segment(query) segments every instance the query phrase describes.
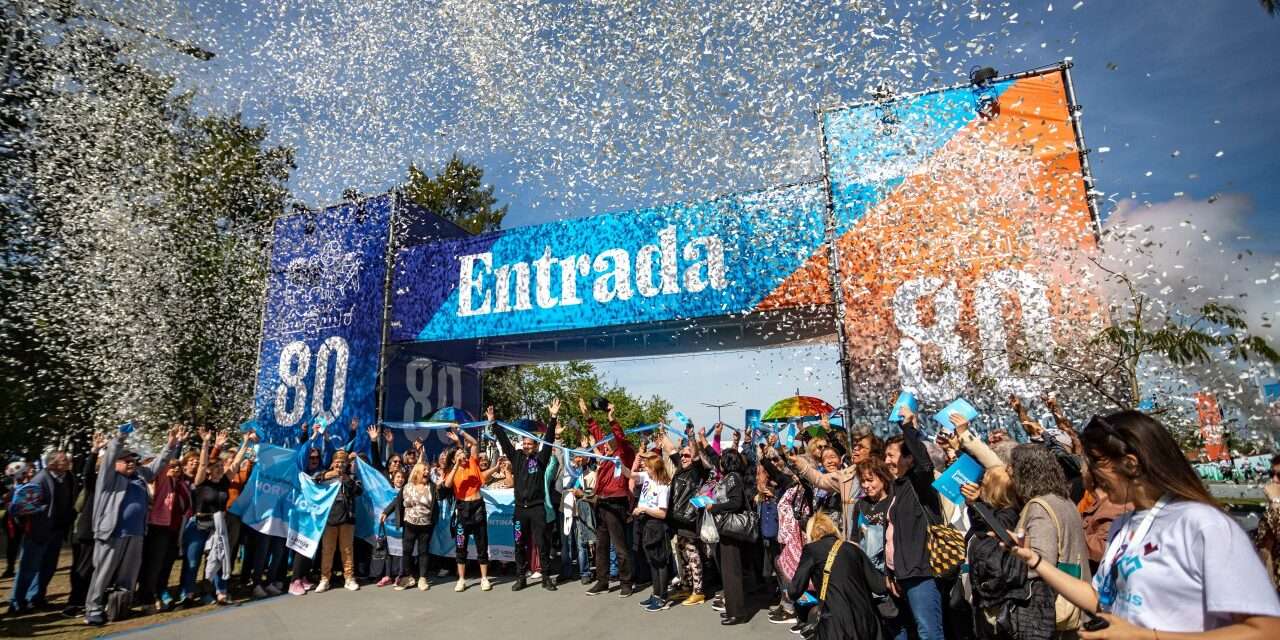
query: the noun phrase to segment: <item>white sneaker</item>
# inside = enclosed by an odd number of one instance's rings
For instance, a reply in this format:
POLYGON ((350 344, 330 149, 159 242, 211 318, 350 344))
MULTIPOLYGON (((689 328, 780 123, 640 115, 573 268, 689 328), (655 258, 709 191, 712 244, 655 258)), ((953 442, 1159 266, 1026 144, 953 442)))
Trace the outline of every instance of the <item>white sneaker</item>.
POLYGON ((325 592, 330 589, 330 584, 328 579, 321 579, 316 587, 314 592, 318 594, 325 592))
POLYGON ((535 571, 528 577, 528 581, 533 582, 541 580, 543 574, 539 571, 535 571))
POLYGON ((466 584, 465 579, 460 578, 457 582, 454 589, 455 592, 462 592, 466 590, 466 584))
POLYGON ((481 583, 481 587, 482 591, 492 591, 492 585, 488 578, 482 578, 481 583))
POLYGON ((417 581, 417 586, 420 591, 428 591, 430 587, 429 581, 424 577, 420 577, 417 581))
POLYGON ((360 585, 358 583, 355 579, 344 580, 344 588, 349 591, 357 591, 360 589, 360 585))
POLYGON ((271 583, 265 588, 265 592, 272 597, 281 595, 283 591, 280 586, 276 583, 271 583))
POLYGON ((443 569, 443 568, 439 570, 438 569, 437 577, 445 577, 449 574, 448 569, 443 569))
POLYGON ((268 597, 266 590, 260 585, 255 585, 252 590, 251 594, 253 598, 259 599, 268 597))

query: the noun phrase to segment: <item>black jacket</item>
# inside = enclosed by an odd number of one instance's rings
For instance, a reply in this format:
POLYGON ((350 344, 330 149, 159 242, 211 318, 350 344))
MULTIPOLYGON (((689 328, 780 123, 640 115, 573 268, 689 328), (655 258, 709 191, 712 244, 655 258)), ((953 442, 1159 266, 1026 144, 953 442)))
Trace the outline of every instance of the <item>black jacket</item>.
POLYGON ((928 577, 933 575, 927 548, 929 524, 942 524, 941 509, 938 493, 932 486, 934 479, 934 467, 921 439, 921 434, 913 424, 903 423, 904 451, 912 456, 914 463, 911 469, 905 476, 895 479, 889 516, 893 526, 894 563, 893 576, 898 579, 928 577))
POLYGON ((70 471, 64 473, 61 481, 56 480, 50 470, 44 469, 33 478, 32 483, 39 485, 44 507, 39 511, 29 515, 29 529, 27 534, 33 541, 46 542, 61 538, 73 526, 76 516, 74 505, 78 490, 76 479, 70 471))
POLYGON ((687 469, 681 466, 678 453, 671 455, 676 471, 672 479, 667 508, 667 521, 681 536, 697 538, 700 510, 690 502, 710 476, 711 463, 706 456, 699 455, 687 469))
MULTIPOLYGON (((826 597, 820 610, 816 636, 817 640, 877 640, 883 637, 879 616, 872 596, 886 593, 885 579, 856 544, 844 542, 836 555, 827 583, 826 597)), ((826 561, 837 538, 829 536, 805 545, 792 581, 788 586, 788 594, 794 601, 812 586, 812 594, 820 599, 826 561)))
POLYGON ((738 472, 732 472, 724 476, 722 483, 726 497, 725 501, 710 505, 706 510, 715 515, 721 515, 739 513, 747 510, 750 506, 743 475, 738 472))
MULTIPOLYGON (((545 474, 553 451, 552 447, 544 445, 531 456, 527 456, 522 449, 514 449, 505 430, 499 427, 493 429, 495 438, 511 465, 511 470, 514 477, 514 495, 516 509, 544 509, 545 493, 545 474)), ((556 419, 552 418, 548 427, 545 439, 549 442, 555 442, 556 419)))

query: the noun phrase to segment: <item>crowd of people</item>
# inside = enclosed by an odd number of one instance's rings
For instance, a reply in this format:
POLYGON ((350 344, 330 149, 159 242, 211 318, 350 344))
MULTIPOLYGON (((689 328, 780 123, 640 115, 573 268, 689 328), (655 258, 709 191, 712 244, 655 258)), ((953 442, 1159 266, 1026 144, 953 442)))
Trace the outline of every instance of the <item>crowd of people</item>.
POLYGON ((228 511, 252 476, 254 433, 236 447, 225 434, 199 429, 190 450, 188 429, 175 425, 160 453, 145 461, 126 446, 128 433, 99 436, 75 474, 68 454, 52 452, 37 475, 23 468, 9 504, 10 548, 20 547, 10 613, 51 606, 46 595, 64 542, 72 544, 71 592, 64 613, 98 626, 128 613, 232 601, 234 584, 254 598, 322 593, 338 582, 349 591, 365 585, 427 591, 441 579, 454 581, 454 592, 470 589, 469 567, 478 568, 480 590, 492 590, 484 487, 510 488, 514 498, 514 592, 536 585, 550 591, 579 580, 586 596, 628 597, 647 589, 639 604, 648 612, 707 605, 726 627, 745 623, 757 613, 801 636, 824 640, 897 638, 1279 638, 1280 626, 1275 546, 1280 515, 1280 456, 1272 464, 1271 509, 1259 536, 1263 551, 1212 498, 1166 427, 1138 410, 1093 417, 1078 428, 1047 398, 1055 426, 1043 427, 1015 397, 1009 399, 1031 439, 1019 445, 998 429, 981 435, 958 413, 932 436, 908 406, 901 407, 900 432, 885 440, 856 425, 836 430, 824 416, 812 432, 725 431, 725 424, 628 434, 614 418, 612 405, 577 402, 581 435, 568 443, 558 399, 548 406, 549 424, 509 431, 489 408, 481 433, 449 429, 450 447, 433 457, 420 439, 394 452, 391 429, 355 425, 339 439, 318 428, 297 445, 297 465, 317 483, 338 486, 315 561, 286 547, 285 539, 253 530, 228 511), (404 532, 399 556, 355 537, 362 483, 354 465, 359 457, 384 474, 397 494, 375 518, 404 532), (981 477, 960 485, 961 499, 940 494, 937 476, 964 454, 981 464, 981 477), (430 542, 438 525, 453 533, 454 558, 432 556, 430 542), (179 585, 168 583, 180 561, 179 585))

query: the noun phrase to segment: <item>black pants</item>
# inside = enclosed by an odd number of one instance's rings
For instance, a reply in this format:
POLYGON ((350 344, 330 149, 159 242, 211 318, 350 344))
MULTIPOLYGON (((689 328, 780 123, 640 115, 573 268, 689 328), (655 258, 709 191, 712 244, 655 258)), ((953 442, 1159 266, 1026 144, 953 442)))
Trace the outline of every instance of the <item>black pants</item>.
POLYGON ((477 550, 477 561, 481 564, 488 564, 487 515, 485 505, 482 499, 473 501, 461 501, 456 504, 454 513, 455 525, 455 560, 460 564, 467 562, 467 541, 469 537, 474 539, 477 550))
POLYGON ((420 525, 405 523, 403 527, 403 545, 402 556, 406 571, 415 578, 429 578, 430 542, 433 536, 434 524, 420 525))
POLYGON ((721 570, 726 614, 737 617, 746 617, 746 609, 743 564, 744 545, 722 538, 719 544, 721 570))
POLYGON ((312 559, 308 558, 303 554, 295 551, 293 554, 292 569, 292 574, 293 580, 298 580, 305 579, 308 573, 310 573, 313 564, 312 559))
POLYGON ((596 551, 596 580, 598 585, 608 585, 610 572, 609 561, 610 544, 614 548, 617 561, 619 577, 622 585, 631 586, 633 577, 626 533, 627 525, 625 521, 629 501, 625 498, 609 498, 600 500, 596 507, 597 534, 596 551))
POLYGON ((528 554, 524 552, 524 545, 536 545, 544 575, 549 575, 551 564, 551 546, 547 538, 547 531, 544 508, 540 505, 534 508, 517 508, 514 521, 514 531, 515 563, 517 580, 526 576, 528 561, 528 554))
POLYGON ((93 540, 84 541, 75 541, 72 546, 72 567, 69 575, 71 587, 68 599, 68 606, 77 607, 83 607, 87 594, 92 576, 92 568, 93 540))
POLYGON ((179 532, 163 526, 152 526, 147 530, 144 540, 138 588, 135 597, 139 604, 149 605, 167 592, 173 565, 178 556, 179 532))

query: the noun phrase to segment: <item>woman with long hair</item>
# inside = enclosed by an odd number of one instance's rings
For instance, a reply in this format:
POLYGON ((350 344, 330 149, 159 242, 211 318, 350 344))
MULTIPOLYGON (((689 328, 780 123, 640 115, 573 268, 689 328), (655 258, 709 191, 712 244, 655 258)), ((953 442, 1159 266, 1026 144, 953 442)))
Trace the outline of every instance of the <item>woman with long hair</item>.
POLYGON ((629 477, 632 493, 638 493, 638 502, 631 515, 639 520, 640 545, 651 571, 653 592, 651 597, 640 604, 650 613, 670 608, 673 603, 667 596, 670 584, 671 538, 666 520, 668 513, 671 475, 661 455, 656 450, 648 450, 637 456, 631 469, 624 469, 623 473, 629 477))
POLYGON ((469 537, 475 541, 481 577, 481 590, 489 591, 493 588, 488 578, 488 558, 487 513, 480 489, 497 468, 481 471, 479 445, 475 438, 461 429, 451 430, 446 433, 456 447, 456 452, 443 482, 452 488, 454 499, 455 556, 459 578, 454 591, 461 592, 466 590, 467 541, 469 537), (467 448, 463 447, 458 432, 467 441, 467 448))
POLYGON ((824 512, 817 512, 810 519, 806 528, 806 536, 810 542, 805 546, 797 569, 788 590, 791 598, 799 601, 807 592, 819 601, 815 637, 819 640, 878 640, 884 636, 872 595, 885 593, 885 579, 858 545, 847 542, 839 536, 836 523, 824 512))
MULTIPOLYGON (((183 565, 180 576, 180 600, 189 604, 195 601, 196 575, 209 538, 218 534, 215 517, 224 517, 230 489, 230 479, 226 476, 223 461, 219 456, 211 458, 210 453, 215 437, 212 431, 202 428, 200 432, 202 446, 192 492, 192 516, 187 522, 182 534, 183 565)), ((216 602, 221 605, 229 603, 227 581, 222 571, 212 570, 215 563, 211 562, 206 565, 206 572, 214 585, 216 602)), ((226 446, 226 434, 218 434, 216 438, 216 446, 220 449, 226 446)))
POLYGON ((1114 521, 1106 553, 1092 582, 1079 579, 1049 563, 1023 537, 1015 551, 1055 591, 1086 612, 1099 612, 1108 625, 1096 631, 1082 631, 1081 638, 1135 638, 1169 640, 1188 638, 1270 639, 1280 637, 1280 601, 1246 533, 1219 507, 1195 473, 1175 440, 1161 423, 1140 411, 1126 411, 1092 418, 1080 436, 1094 482, 1118 503, 1131 502, 1136 510, 1114 521))
MULTIPOLYGON (((721 535, 719 544, 720 560, 723 588, 723 598, 722 625, 735 625, 745 623, 748 619, 746 605, 743 566, 744 554, 751 553, 751 545, 721 535)), ((724 516, 741 513, 752 507, 746 495, 746 482, 743 475, 746 466, 743 456, 735 449, 727 449, 720 455, 719 462, 722 479, 717 491, 723 490, 724 498, 706 508, 714 516, 724 516)))

